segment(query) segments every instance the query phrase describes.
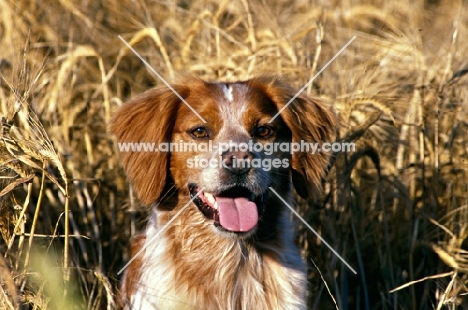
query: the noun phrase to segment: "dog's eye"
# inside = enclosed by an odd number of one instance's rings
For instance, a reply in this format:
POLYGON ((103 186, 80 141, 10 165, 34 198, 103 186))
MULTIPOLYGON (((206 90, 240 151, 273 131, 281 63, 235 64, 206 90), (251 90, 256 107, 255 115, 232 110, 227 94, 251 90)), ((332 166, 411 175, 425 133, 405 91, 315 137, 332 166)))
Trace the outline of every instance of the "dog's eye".
POLYGON ((271 136, 273 132, 273 131, 270 127, 264 126, 260 126, 258 127, 257 127, 255 132, 255 136, 259 138, 267 138, 271 136))
POLYGON ((206 128, 202 127, 198 127, 194 129, 190 131, 190 132, 193 137, 201 139, 201 138, 205 138, 209 137, 208 130, 206 128))

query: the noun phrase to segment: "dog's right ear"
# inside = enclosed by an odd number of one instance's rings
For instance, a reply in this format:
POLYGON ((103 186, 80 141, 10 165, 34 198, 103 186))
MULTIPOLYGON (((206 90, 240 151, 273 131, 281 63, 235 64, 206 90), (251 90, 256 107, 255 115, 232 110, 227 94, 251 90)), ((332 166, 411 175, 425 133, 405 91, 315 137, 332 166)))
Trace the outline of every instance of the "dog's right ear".
MULTIPOLYGON (((116 138, 123 167, 140 200, 143 204, 148 205, 156 201, 160 198, 165 187, 169 173, 169 152, 157 152, 144 149, 143 144, 147 147, 158 147, 162 142, 171 143, 172 131, 179 105, 181 100, 172 90, 165 87, 150 90, 132 99, 116 110, 109 124, 109 130, 116 138)), ((189 88, 180 85, 173 88, 183 98, 189 95, 189 88)))

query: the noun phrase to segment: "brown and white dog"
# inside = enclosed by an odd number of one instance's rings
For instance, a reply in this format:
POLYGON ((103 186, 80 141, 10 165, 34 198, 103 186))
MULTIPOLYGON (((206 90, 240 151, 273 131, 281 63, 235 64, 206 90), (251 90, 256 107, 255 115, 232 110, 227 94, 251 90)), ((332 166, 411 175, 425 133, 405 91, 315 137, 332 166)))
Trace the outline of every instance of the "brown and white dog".
POLYGON ((228 148, 204 151, 194 148, 187 151, 120 152, 123 167, 141 202, 154 210, 145 231, 133 240, 131 248, 132 257, 143 248, 142 253, 131 263, 126 271, 121 288, 123 307, 129 309, 169 309, 239 310, 306 309, 307 278, 304 265, 293 241, 294 234, 290 211, 269 187, 273 188, 286 202, 291 203, 293 197, 292 186, 303 197, 317 195, 329 157, 327 153, 283 152, 278 149, 268 152, 257 147, 253 149, 235 148, 234 144, 254 144, 262 146, 303 141, 321 143, 334 139, 336 121, 333 114, 326 109, 320 101, 300 95, 270 123, 271 118, 293 98, 296 92, 276 77, 260 77, 244 81, 228 83, 221 82, 211 83, 194 78, 172 85, 173 89, 163 87, 152 89, 131 100, 118 109, 110 124, 110 130, 119 143, 147 142, 162 145, 167 142, 217 145, 231 143, 228 148), (235 165, 237 159, 243 160, 246 166, 235 165), (191 107, 204 119, 206 124, 189 108, 191 107))

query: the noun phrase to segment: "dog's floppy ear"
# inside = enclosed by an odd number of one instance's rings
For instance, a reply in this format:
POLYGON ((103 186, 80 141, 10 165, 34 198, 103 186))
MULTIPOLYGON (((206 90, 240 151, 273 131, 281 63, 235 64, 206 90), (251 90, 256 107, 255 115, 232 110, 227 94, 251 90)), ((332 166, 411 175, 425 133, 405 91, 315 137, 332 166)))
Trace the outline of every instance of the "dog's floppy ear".
MULTIPOLYGON (((318 143, 318 148, 322 148, 325 142, 331 143, 335 141, 337 121, 335 115, 329 110, 325 106, 321 101, 315 98, 299 95, 285 110, 284 119, 286 123, 292 131, 293 135, 293 142, 301 143, 301 140, 313 143, 318 143)), ((317 193, 321 187, 322 179, 326 171, 332 152, 319 151, 314 154, 313 155, 311 150, 297 152, 292 155, 292 179, 297 192, 304 198, 311 196, 310 193, 317 193)), ((296 94, 291 94, 291 98, 296 94)))
MULTIPOLYGON (((166 185, 168 172, 169 158, 170 154, 166 152, 145 151, 142 146, 144 142, 149 147, 153 142, 156 147, 163 142, 171 142, 172 131, 180 101, 179 97, 170 89, 166 87, 152 89, 132 99, 116 110, 109 124, 109 131, 115 136, 118 143, 122 165, 141 202, 147 206, 159 199, 166 185), (129 148, 129 143, 140 144, 140 150, 124 149, 124 144, 129 148)), ((188 87, 175 86, 175 91, 184 98, 189 92, 188 87)))
MULTIPOLYGON (((292 132, 292 142, 301 143, 301 140, 308 143, 317 143, 320 148, 324 142, 334 142, 336 131, 337 121, 335 115, 329 110, 324 105, 321 101, 315 98, 310 98, 303 94, 299 94, 282 112, 280 116, 292 132)), ((312 153, 311 151, 307 152, 295 152, 292 156, 292 176, 293 184, 298 194, 305 198, 311 196, 311 193, 317 193, 320 188, 323 177, 330 159, 331 153, 321 152, 312 153)), ((276 105, 279 111, 298 93, 275 77, 262 77, 250 81, 257 86, 262 85, 263 90, 266 94, 276 105)))

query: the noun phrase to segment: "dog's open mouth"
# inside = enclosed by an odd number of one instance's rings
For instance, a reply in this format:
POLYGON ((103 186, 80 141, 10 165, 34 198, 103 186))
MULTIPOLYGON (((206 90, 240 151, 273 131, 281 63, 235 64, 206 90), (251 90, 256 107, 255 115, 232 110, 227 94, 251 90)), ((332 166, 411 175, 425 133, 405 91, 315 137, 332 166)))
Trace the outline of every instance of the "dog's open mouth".
MULTIPOLYGON (((262 207, 264 199, 263 195, 257 197, 245 187, 233 187, 228 190, 215 195, 204 191, 199 194, 193 201, 206 218, 214 220, 214 225, 219 226, 228 231, 233 232, 247 232, 255 228, 259 220, 259 211, 262 207)), ((190 195, 193 199, 201 189, 195 184, 189 184, 190 195)))

